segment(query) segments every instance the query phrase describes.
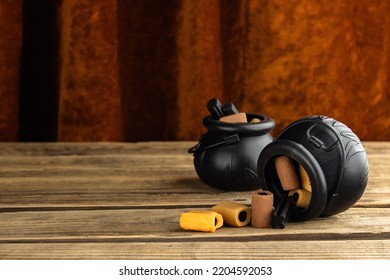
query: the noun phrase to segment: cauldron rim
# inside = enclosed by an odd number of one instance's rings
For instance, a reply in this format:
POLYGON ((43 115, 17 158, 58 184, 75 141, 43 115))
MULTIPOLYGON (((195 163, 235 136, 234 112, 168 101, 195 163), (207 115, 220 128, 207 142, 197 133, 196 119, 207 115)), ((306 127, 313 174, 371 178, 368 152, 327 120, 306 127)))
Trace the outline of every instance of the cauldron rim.
POLYGON ((309 206, 305 209, 299 209, 294 207, 291 215, 291 219, 297 221, 303 221, 318 217, 326 207, 328 190, 325 177, 317 160, 307 149, 297 142, 283 139, 271 143, 264 148, 259 157, 257 168, 261 188, 273 192, 275 197, 275 204, 278 203, 283 191, 280 185, 276 185, 274 181, 269 185, 270 174, 275 172, 270 172, 269 167, 277 156, 285 155, 302 165, 308 174, 312 183, 312 197, 309 206))
POLYGON ((266 115, 258 114, 246 113, 248 120, 255 118, 262 120, 257 123, 232 123, 222 122, 216 119, 211 116, 206 116, 203 120, 203 124, 210 132, 221 133, 236 133, 240 135, 255 136, 263 135, 269 133, 273 129, 275 125, 275 121, 270 117, 266 115))

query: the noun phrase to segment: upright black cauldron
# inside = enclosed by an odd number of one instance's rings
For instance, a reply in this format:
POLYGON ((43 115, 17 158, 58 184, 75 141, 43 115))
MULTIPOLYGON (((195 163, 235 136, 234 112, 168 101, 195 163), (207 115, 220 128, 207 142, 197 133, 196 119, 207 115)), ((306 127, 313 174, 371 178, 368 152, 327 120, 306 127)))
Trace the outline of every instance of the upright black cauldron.
MULTIPOLYGON (((269 133, 274 126, 274 120, 267 116, 255 114, 246 113, 248 123, 230 123, 222 122, 218 119, 223 113, 220 107, 216 106, 210 108, 209 103, 208 107, 211 114, 203 119, 203 125, 207 128, 207 132, 201 136, 199 143, 190 149, 189 152, 194 154, 194 163, 195 169, 200 179, 208 185, 212 187, 232 191, 245 191, 259 189, 259 182, 257 174, 257 164, 260 153, 265 146, 272 142, 273 138, 269 133), (258 119, 260 122, 250 123, 252 119, 258 119), (218 111, 221 113, 214 113, 218 111)), ((229 103, 235 109, 230 112, 232 113, 238 112, 233 105, 229 103)))

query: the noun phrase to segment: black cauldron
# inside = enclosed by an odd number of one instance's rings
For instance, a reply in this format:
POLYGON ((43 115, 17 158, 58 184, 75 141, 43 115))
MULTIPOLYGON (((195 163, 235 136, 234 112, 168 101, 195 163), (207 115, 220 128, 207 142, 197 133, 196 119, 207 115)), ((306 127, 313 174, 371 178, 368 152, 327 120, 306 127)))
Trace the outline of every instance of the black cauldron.
POLYGON ((278 206, 285 195, 275 169, 275 158, 283 155, 291 158, 295 165, 297 173, 300 164, 306 171, 309 177, 312 189, 311 199, 307 208, 299 208, 292 205, 290 219, 297 221, 303 221, 322 216, 330 216, 345 211, 355 204, 361 197, 367 184, 369 171, 367 155, 359 138, 344 124, 331 118, 320 116, 309 116, 301 119, 291 124, 271 143, 263 149, 258 160, 257 173, 260 180, 260 188, 271 191, 274 195, 274 207, 278 206))

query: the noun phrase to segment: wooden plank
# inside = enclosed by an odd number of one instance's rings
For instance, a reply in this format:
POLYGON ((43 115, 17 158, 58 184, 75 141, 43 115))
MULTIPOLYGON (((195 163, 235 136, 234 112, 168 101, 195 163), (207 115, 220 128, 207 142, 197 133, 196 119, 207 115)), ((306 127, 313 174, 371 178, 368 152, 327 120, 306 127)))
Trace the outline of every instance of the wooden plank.
MULTIPOLYGON (((41 176, 23 177, 11 177, 0 178, 0 187, 1 191, 0 202, 0 208, 15 208, 76 207, 83 207, 120 206, 127 207, 131 206, 186 205, 209 205, 217 201, 233 199, 240 199, 249 204, 250 195, 246 192, 228 192, 211 188, 205 185, 197 176, 192 168, 163 169, 157 168, 141 168, 133 170, 113 169, 108 168, 102 169, 100 173, 95 170, 90 172, 97 173, 83 176, 84 169, 80 169, 79 173, 75 172, 74 176, 63 174, 56 169, 46 173, 42 171, 41 176), (150 196, 151 193, 159 195, 150 196)), ((369 183, 363 196, 357 203, 357 207, 390 207, 390 194, 389 179, 380 177, 374 177, 370 175, 369 183)))
POLYGON ((363 145, 368 155, 369 154, 379 154, 388 153, 390 149, 390 142, 386 141, 387 142, 381 141, 362 141, 363 145))
MULTIPOLYGON (((104 176, 104 172, 99 176, 64 176, 1 178, 0 183, 1 194, 0 199, 0 209, 34 208, 57 207, 92 207, 113 206, 117 207, 156 206, 210 205, 225 200, 237 200, 250 203, 250 192, 229 192, 212 188, 206 185, 191 171, 183 172, 183 174, 192 173, 192 176, 179 176, 180 172, 171 172, 169 168, 164 175, 148 176, 147 170, 137 175, 131 176, 104 176)), ((390 192, 389 181, 379 178, 371 178, 364 194, 355 206, 360 207, 390 207, 390 192)), ((165 173, 161 171, 158 175, 165 173)))
POLYGON ((137 242, 145 242, 178 241, 189 242, 202 240, 207 241, 244 241, 275 240, 312 240, 365 239, 373 240, 390 239, 390 208, 367 208, 353 208, 341 214, 330 217, 316 219, 301 223, 289 223, 285 229, 260 229, 249 226, 242 228, 236 228, 225 226, 213 233, 186 231, 180 229, 179 224, 180 214, 191 209, 141 209, 119 210, 71 211, 6 212, 0 214, 0 223, 2 227, 0 234, 0 243, 17 242, 54 242, 58 241, 67 242, 95 242, 99 241, 120 242, 130 241, 137 242))
MULTIPOLYGON (((76 187, 81 187, 81 191, 71 187, 67 188, 55 189, 50 193, 46 188, 24 191, 24 188, 18 188, 12 191, 3 192, 0 198, 0 211, 9 211, 36 210, 73 208, 78 209, 86 208, 91 209, 109 209, 113 207, 126 209, 129 208, 178 207, 197 206, 197 207, 214 205, 222 201, 229 200, 249 204, 251 199, 250 192, 226 192, 203 187, 196 190, 190 187, 181 189, 162 187, 152 181, 150 185, 156 185, 146 191, 142 192, 141 188, 136 190, 126 187, 126 181, 123 185, 108 184, 101 187, 100 185, 93 186, 88 182, 88 188, 79 183, 76 187)), ((390 198, 388 194, 367 192, 363 196, 353 207, 378 207, 382 208, 390 206, 390 198)))
MULTIPOLYGON (((106 155, 151 154, 183 154, 183 151, 186 155, 188 149, 197 143, 196 141, 171 141, 159 142, 155 142, 140 142, 132 143, 110 142, 66 142, 44 143, 6 142, 0 143, 0 156, 56 156, 77 155, 81 156, 86 155, 106 155)), ((369 156, 381 155, 389 158, 390 142, 380 142, 370 141, 362 143, 366 151, 369 156)))
MULTIPOLYGON (((49 169, 55 167, 59 169, 70 168, 94 168, 102 168, 106 167, 117 168, 130 168, 146 166, 160 167, 167 166, 177 167, 177 166, 193 168, 193 156, 185 152, 183 145, 187 146, 186 142, 179 142, 178 148, 162 149, 166 153, 157 155, 153 149, 148 150, 145 145, 143 149, 126 149, 132 151, 128 154, 124 148, 122 153, 119 149, 114 149, 115 153, 110 153, 105 145, 90 145, 96 149, 89 149, 86 153, 81 152, 82 147, 91 148, 87 144, 75 146, 75 150, 70 149, 73 145, 65 146, 59 144, 59 146, 52 146, 52 149, 63 147, 63 151, 55 149, 55 152, 50 151, 45 153, 45 146, 40 145, 41 149, 32 154, 23 146, 22 151, 17 150, 15 154, 7 154, 8 149, 0 150, 4 154, 0 158, 0 163, 3 167, 10 169, 16 174, 19 167, 23 171, 33 167, 36 169, 49 169), (169 152, 181 150, 181 152, 172 154, 169 152)), ((390 155, 390 150, 386 150, 388 153, 380 153, 377 155, 369 154, 370 172, 375 175, 387 173, 382 171, 388 170, 390 155)), ((169 147, 172 143, 163 144, 159 142, 160 147, 169 147)), ((138 145, 137 144, 127 144, 130 148, 138 145)))
MULTIPOLYGON (((44 177, 67 176, 75 177, 84 176, 110 176, 117 175, 129 176, 146 175, 151 176, 169 173, 168 175, 174 174, 185 175, 192 174, 196 175, 194 166, 191 158, 183 157, 177 161, 173 162, 176 158, 166 159, 174 163, 170 165, 159 165, 154 162, 148 162, 156 159, 145 156, 141 159, 142 161, 137 165, 133 164, 137 159, 122 159, 106 164, 102 164, 99 159, 90 160, 89 164, 86 160, 78 164, 64 163, 60 159, 54 164, 40 164, 32 159, 28 161, 23 161, 17 162, 12 158, 13 162, 3 163, 0 170, 0 183, 3 178, 36 177, 44 177)), ((390 169, 390 163, 382 163, 385 159, 375 164, 371 162, 370 167, 370 179, 380 178, 390 180, 390 173, 386 172, 390 169)))
POLYGON ((34 157, 39 156, 49 156, 53 157, 58 156, 72 156, 121 155, 143 155, 147 154, 152 155, 178 155, 187 154, 187 150, 197 143, 193 141, 181 141, 177 142, 173 141, 157 142, 139 142, 133 143, 111 142, 76 142, 34 143, 15 142, 13 143, 5 142, 0 144, 0 156, 23 156, 21 157, 30 156, 34 157))
MULTIPOLYGON (((11 142, 4 142, 0 143, 0 155, 5 156, 9 155, 14 156, 47 156, 84 155, 113 155, 136 154, 181 154, 197 143, 196 141, 169 141, 157 142, 137 142, 133 143, 113 142, 61 142, 49 143, 51 142, 39 143, 11 142)), ((390 150, 390 142, 381 142, 370 141, 362 143, 368 155, 381 155, 388 154, 390 150)))
POLYGON ((352 259, 390 259, 390 240, 357 240, 341 241, 329 240, 325 241, 319 240, 309 240, 299 241, 260 241, 238 242, 191 242, 191 246, 182 242, 154 242, 86 243, 32 243, 10 244, 0 244, 0 259, 38 259, 42 260, 59 259, 73 259, 77 260, 86 259, 93 259, 140 260, 175 259, 192 260, 197 259, 216 260, 220 259, 227 260, 231 259, 252 260, 268 259, 273 260, 285 260, 352 259))
POLYGON ((49 157, 45 156, 23 157, 21 156, 17 157, 9 156, 0 157, 0 165, 5 166, 19 166, 23 167, 30 166, 40 167, 53 166, 74 166, 76 165, 80 167, 89 166, 110 166, 117 167, 117 166, 130 168, 136 166, 183 166, 193 166, 193 161, 190 155, 116 155, 94 156, 61 156, 49 157))
POLYGON ((64 193, 57 192, 50 194, 46 193, 17 192, 9 193, 5 196, 0 196, 0 212, 15 211, 36 211, 74 209, 119 209, 156 208, 172 208, 201 207, 212 206, 222 201, 234 201, 240 203, 250 204, 250 192, 226 192, 214 190, 214 194, 209 191, 205 192, 200 191, 193 193, 190 188, 183 192, 170 190, 167 192, 158 188, 154 191, 153 189, 143 192, 141 190, 133 191, 122 188, 108 187, 108 188, 97 190, 95 189, 91 190, 85 189, 81 192, 69 190, 64 190, 64 193))
POLYGON ((72 165, 68 166, 42 166, 42 167, 30 165, 22 166, 18 165, 16 166, 3 166, 0 170, 0 184, 8 178, 14 180, 21 178, 41 179, 42 178, 54 178, 58 177, 67 178, 94 177, 127 177, 131 178, 144 177, 158 177, 177 176, 181 177, 186 176, 197 176, 193 165, 161 166, 136 166, 128 167, 124 166, 122 167, 106 165, 84 166, 76 166, 72 165))
MULTIPOLYGON (((117 207, 173 205, 179 202, 178 206, 189 205, 208 205, 222 199, 230 199, 229 195, 224 192, 214 190, 202 183, 195 173, 192 156, 186 152, 185 147, 191 146, 195 142, 151 142, 147 143, 0 143, 0 165, 0 188, 2 192, 0 199, 0 208, 40 209, 58 207, 117 207), (147 196, 152 192, 162 195, 161 199, 152 199, 147 196)), ((390 145, 386 142, 367 142, 370 164, 370 172, 369 183, 365 193, 356 206, 361 207, 390 207, 390 175, 387 171, 390 166, 390 145)), ((242 199, 248 203, 247 194, 237 196, 235 193, 231 199, 242 199)))
POLYGON ((390 173, 390 143, 364 143, 369 157, 370 169, 369 183, 363 197, 354 207, 339 215, 317 219, 302 223, 289 223, 285 230, 223 227, 213 234, 180 230, 179 219, 181 213, 193 209, 208 209, 219 202, 229 200, 250 204, 250 192, 229 192, 211 188, 202 183, 195 173, 192 155, 185 150, 195 142, 155 142, 145 143, 0 143, 0 223, 2 227, 0 234, 0 259, 7 259, 56 259, 60 258, 75 259, 169 259, 173 258, 193 259, 343 259, 390 258, 390 173))

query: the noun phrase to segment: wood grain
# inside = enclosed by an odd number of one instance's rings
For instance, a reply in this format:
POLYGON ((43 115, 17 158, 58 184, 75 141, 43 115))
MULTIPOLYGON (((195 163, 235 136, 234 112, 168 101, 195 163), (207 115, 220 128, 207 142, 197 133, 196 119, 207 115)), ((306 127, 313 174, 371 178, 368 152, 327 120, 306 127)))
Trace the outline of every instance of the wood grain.
POLYGON ((236 241, 273 240, 335 240, 366 239, 390 239, 390 208, 383 209, 377 208, 371 209, 359 208, 351 209, 341 214, 327 218, 317 219, 303 223, 289 223, 285 230, 265 228, 261 229, 248 226, 244 228, 224 227, 211 234, 200 232, 184 231, 180 229, 179 224, 180 213, 194 209, 192 208, 172 209, 102 210, 94 210, 82 211, 78 210, 58 211, 10 212, 1 214, 0 222, 3 226, 0 236, 0 243, 21 242, 52 242, 59 241, 92 242, 105 241, 114 242, 133 241, 149 241, 153 242, 172 241, 190 242, 194 240, 215 241, 236 241))
POLYGON ((161 259, 174 260, 178 259, 189 260, 197 260, 201 259, 210 260, 225 260, 229 259, 236 260, 289 260, 293 259, 300 260, 310 259, 314 260, 339 259, 376 259, 381 260, 390 258, 390 240, 359 240, 323 241, 319 240, 289 241, 263 241, 235 242, 226 242, 222 241, 214 242, 191 242, 191 246, 184 242, 100 242, 76 243, 72 242, 62 243, 36 243, 0 244, 0 259, 38 259, 42 260, 53 259, 73 259, 77 260, 88 259, 140 260, 150 260, 161 259))
MULTIPOLYGON (((209 205, 230 197, 249 204, 251 194, 237 192, 231 193, 210 188, 200 181, 194 169, 192 155, 187 153, 187 149, 195 144, 195 142, 145 142, 131 144, 119 143, 51 143, 47 144, 39 143, 0 143, 0 169, 2 196, 0 196, 0 204, 2 208, 11 209, 30 209, 82 207, 127 207, 169 205, 177 203, 181 206, 190 205, 209 205), (151 192, 164 196, 147 197, 151 192), (45 197, 42 202, 37 199, 45 197)), ((365 147, 368 153, 370 168, 369 183, 363 196, 356 206, 361 207, 386 207, 390 206, 389 183, 390 175, 387 174, 390 145, 386 144, 365 142, 365 147)))
POLYGON ((325 218, 320 218, 301 223, 290 222, 284 230, 272 229, 259 229, 249 226, 242 228, 222 227, 213 234, 181 230, 179 226, 179 217, 182 212, 197 209, 208 209, 220 202, 228 200, 250 205, 251 192, 230 192, 210 188, 199 180, 194 169, 192 155, 186 152, 195 142, 106 143, 0 143, 0 223, 2 227, 0 234, 0 259, 168 259, 172 258, 187 259, 375 259, 390 258, 390 176, 387 171, 390 166, 390 142, 363 142, 369 157, 370 170, 369 182, 363 197, 350 209, 340 214, 325 218))

